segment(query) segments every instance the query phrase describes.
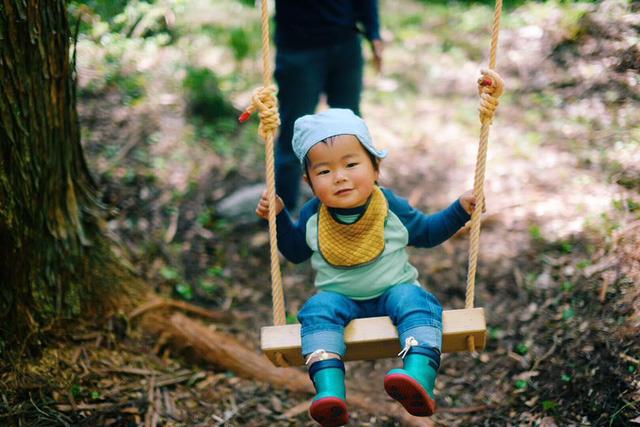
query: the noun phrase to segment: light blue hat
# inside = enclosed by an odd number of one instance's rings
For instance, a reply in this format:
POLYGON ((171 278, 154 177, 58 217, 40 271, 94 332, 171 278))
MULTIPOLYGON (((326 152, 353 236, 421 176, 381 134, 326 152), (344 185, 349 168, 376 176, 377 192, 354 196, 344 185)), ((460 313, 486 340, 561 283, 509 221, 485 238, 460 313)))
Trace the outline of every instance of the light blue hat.
POLYGON ((295 121, 292 145, 295 154, 302 164, 309 150, 317 143, 330 137, 338 135, 354 135, 358 139, 365 149, 379 159, 387 157, 387 150, 377 150, 373 144, 371 136, 367 127, 363 120, 348 109, 340 109, 334 108, 315 114, 302 116, 295 121))

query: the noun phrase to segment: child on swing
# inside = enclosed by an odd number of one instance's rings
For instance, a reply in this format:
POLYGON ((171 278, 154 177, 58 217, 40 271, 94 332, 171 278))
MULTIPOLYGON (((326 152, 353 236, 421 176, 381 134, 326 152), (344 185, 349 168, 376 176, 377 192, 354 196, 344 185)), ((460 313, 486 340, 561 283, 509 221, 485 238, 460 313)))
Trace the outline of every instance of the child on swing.
MULTIPOLYGON (((397 196, 391 190, 377 186, 380 162, 388 152, 376 150, 365 122, 348 109, 331 109, 299 118, 294 124, 293 149, 303 167, 305 180, 314 192, 315 198, 304 204, 297 222, 293 222, 281 199, 276 197, 278 248, 290 262, 299 263, 311 258, 312 267, 316 271, 315 286, 319 291, 306 302, 297 316, 301 324, 302 352, 317 393, 309 410, 311 417, 325 427, 345 425, 348 421, 342 357, 346 352, 343 336, 345 326, 354 318, 389 316, 398 330, 402 351, 403 367, 389 371, 384 379, 384 388, 390 396, 401 403, 410 414, 417 416, 430 416, 435 412, 434 385, 439 366, 442 341, 442 308, 435 296, 421 287, 417 280, 418 272, 409 262, 405 246, 433 247, 448 239, 469 220, 475 205, 475 198, 469 190, 447 208, 432 215, 426 215, 410 206, 406 200, 397 196)), ((265 191, 256 209, 258 216, 268 219, 269 206, 265 191)))

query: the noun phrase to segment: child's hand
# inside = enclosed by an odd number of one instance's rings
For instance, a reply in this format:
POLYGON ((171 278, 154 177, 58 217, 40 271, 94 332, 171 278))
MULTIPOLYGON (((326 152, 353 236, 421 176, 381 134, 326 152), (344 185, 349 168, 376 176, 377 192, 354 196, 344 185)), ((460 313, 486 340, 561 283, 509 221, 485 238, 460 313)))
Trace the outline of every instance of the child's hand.
MULTIPOLYGON (((469 190, 460 196, 460 202, 462 206, 470 216, 476 208, 476 199, 473 193, 473 190, 469 190)), ((486 212, 486 202, 485 205, 482 212, 486 212)))
MULTIPOLYGON (((267 195, 267 189, 263 193, 261 198, 256 209, 256 214, 263 219, 268 220, 269 212, 269 203, 267 195)), ((284 203, 280 197, 276 195, 276 216, 282 211, 284 207, 284 203)))

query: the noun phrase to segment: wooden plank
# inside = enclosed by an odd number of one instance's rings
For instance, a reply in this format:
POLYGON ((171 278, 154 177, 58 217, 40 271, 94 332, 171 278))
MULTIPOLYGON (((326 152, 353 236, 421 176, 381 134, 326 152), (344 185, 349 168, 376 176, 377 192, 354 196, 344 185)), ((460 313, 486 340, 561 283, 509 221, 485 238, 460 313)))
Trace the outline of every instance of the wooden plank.
MULTIPOLYGON (((397 356, 401 349, 397 332, 389 317, 374 317, 354 320, 345 328, 345 341, 347 345, 347 351, 343 360, 370 360, 397 356)), ((474 308, 470 309, 448 310, 443 312, 443 352, 467 351, 467 337, 474 336, 477 351, 484 349, 486 342, 486 322, 483 308, 474 308)), ((300 324, 263 327, 261 331, 261 349, 274 364, 278 365, 276 354, 281 354, 290 366, 303 365, 304 361, 301 354, 301 347, 300 324)))

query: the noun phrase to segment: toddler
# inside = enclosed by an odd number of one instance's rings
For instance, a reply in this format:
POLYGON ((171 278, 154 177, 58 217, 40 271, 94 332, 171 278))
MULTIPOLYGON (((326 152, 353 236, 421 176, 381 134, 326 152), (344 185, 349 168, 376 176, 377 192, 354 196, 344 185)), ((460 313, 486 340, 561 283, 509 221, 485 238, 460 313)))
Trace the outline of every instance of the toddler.
MULTIPOLYGON (((402 347, 403 367, 389 371, 384 379, 384 388, 390 396, 401 403, 414 416, 430 416, 435 412, 434 385, 439 366, 442 341, 442 307, 434 295, 422 288, 418 281, 418 271, 409 262, 406 246, 433 247, 447 240, 468 221, 475 206, 475 199, 471 191, 465 193, 447 208, 432 215, 425 215, 388 189, 378 186, 379 164, 388 152, 376 149, 364 121, 348 109, 330 109, 323 112, 298 118, 294 124, 293 149, 303 168, 305 181, 310 185, 315 197, 303 206, 298 221, 293 222, 281 199, 276 197, 276 217, 279 250, 291 262, 300 263, 310 258, 316 274, 315 283, 318 292, 306 302, 297 317, 301 324, 302 352, 317 393, 309 410, 311 417, 325 427, 345 425, 348 421, 342 357, 346 350, 343 337, 344 328, 352 319, 377 316, 389 316, 397 328, 402 347)), ((255 211, 262 218, 268 219, 269 206, 265 191, 255 211)))

